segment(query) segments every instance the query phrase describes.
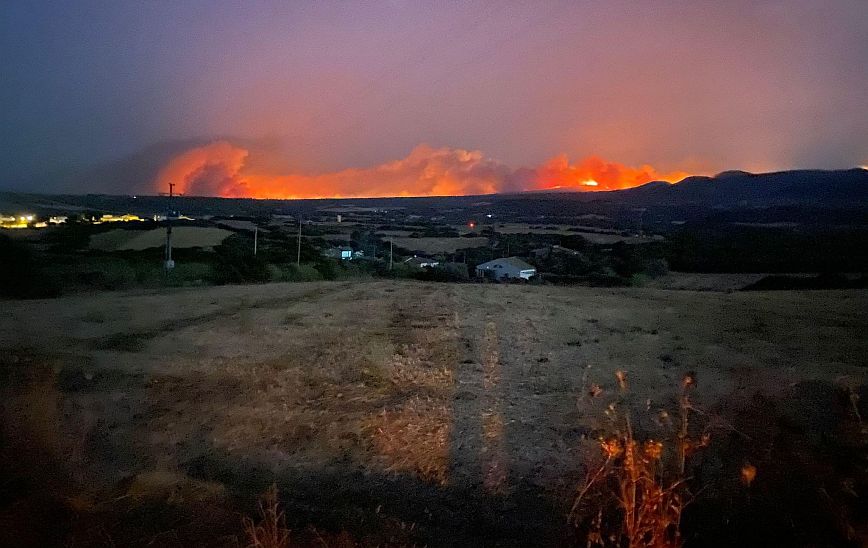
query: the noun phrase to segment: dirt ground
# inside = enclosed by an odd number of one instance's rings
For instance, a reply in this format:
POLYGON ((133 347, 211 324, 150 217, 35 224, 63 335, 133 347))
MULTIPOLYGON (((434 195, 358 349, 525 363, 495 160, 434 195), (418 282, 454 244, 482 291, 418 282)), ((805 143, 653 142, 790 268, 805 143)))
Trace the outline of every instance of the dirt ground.
POLYGON ((314 545, 561 545, 581 542, 565 518, 594 452, 608 396, 616 393, 615 371, 625 370, 639 409, 671 407, 685 371, 696 373, 698 421, 716 422, 707 456, 693 472, 703 489, 683 522, 688 546, 761 545, 771 539, 793 545, 830 545, 865 540, 868 447, 858 413, 865 417, 865 373, 868 361, 868 291, 760 292, 743 293, 371 281, 255 285, 152 292, 113 292, 49 300, 0 302, 0 394, 4 398, 0 426, 0 545, 133 546, 242 546, 241 515, 255 512, 255 497, 276 481, 296 542, 314 545), (758 467, 757 482, 748 489, 738 482, 738 469, 748 460, 758 467), (595 398, 587 394, 595 383, 604 391, 595 398))

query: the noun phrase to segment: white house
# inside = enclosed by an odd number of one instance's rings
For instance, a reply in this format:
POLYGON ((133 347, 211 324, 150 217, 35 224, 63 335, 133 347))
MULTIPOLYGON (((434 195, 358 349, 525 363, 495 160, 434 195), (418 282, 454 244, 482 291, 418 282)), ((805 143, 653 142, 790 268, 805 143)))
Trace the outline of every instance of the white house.
POLYGON ((476 275, 482 277, 491 277, 497 280, 513 278, 529 279, 537 273, 536 269, 531 265, 516 257, 509 257, 497 259, 481 264, 476 267, 476 275))

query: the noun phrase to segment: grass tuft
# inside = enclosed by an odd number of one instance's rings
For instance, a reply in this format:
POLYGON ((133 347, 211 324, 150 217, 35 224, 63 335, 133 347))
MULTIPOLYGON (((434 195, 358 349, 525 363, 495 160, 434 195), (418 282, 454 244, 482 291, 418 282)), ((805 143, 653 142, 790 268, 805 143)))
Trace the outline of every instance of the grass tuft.
POLYGON ((248 548, 288 548, 290 541, 290 531, 286 527, 285 513, 280 507, 278 492, 276 484, 272 484, 270 488, 261 496, 259 503, 259 522, 255 522, 253 518, 245 517, 243 522, 248 548))
MULTIPOLYGON (((691 479, 686 474, 687 460, 699 449, 709 445, 708 433, 691 436, 689 415, 694 409, 690 395, 696 384, 695 372, 686 373, 682 380, 677 417, 671 417, 664 411, 657 417, 662 416, 669 436, 641 436, 636 426, 640 422, 629 403, 627 374, 620 370, 616 374, 619 393, 618 399, 609 404, 605 412, 611 424, 610 431, 599 438, 598 443, 602 458, 578 490, 570 515, 575 525, 586 534, 587 546, 626 546, 632 548, 676 548, 681 546, 680 525, 682 513, 693 497, 688 487, 691 479)), ((596 398, 602 392, 596 384, 587 393, 596 398)))

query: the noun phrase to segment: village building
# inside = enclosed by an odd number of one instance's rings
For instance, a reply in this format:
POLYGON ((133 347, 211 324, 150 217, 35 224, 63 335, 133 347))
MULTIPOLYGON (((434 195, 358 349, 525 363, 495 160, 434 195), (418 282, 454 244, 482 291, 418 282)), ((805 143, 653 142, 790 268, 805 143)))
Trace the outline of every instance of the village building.
POLYGON ((353 251, 351 247, 334 247, 336 248, 331 248, 324 251, 323 255, 327 257, 332 258, 344 260, 351 260, 353 257, 353 251))
POLYGON ((501 258, 486 262, 481 264, 476 267, 476 275, 479 277, 489 277, 496 280, 515 279, 529 279, 537 274, 536 268, 517 257, 510 257, 506 258, 501 258))
POLYGON ((358 259, 364 256, 364 252, 360 250, 359 251, 355 251, 349 246, 330 248, 323 252, 323 255, 327 257, 343 260, 349 260, 358 259))
POLYGON ((432 268, 437 266, 441 263, 434 259, 416 256, 414 256, 402 261, 405 265, 417 268, 432 268))

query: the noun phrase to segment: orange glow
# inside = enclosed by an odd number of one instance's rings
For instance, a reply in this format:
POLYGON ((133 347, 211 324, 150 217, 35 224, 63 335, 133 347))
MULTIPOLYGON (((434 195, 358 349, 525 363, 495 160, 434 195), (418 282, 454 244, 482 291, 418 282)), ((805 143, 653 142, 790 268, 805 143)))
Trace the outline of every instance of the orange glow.
MULTIPOLYGON (((352 168, 323 174, 289 174, 269 173, 252 167, 248 159, 257 153, 222 140, 186 151, 175 157, 160 171, 154 184, 157 191, 164 191, 172 181, 180 193, 191 195, 212 195, 224 197, 274 198, 279 199, 408 196, 468 195, 555 189, 583 191, 613 190, 633 187, 655 180, 675 182, 687 176, 685 172, 661 173, 651 166, 629 167, 592 156, 572 165, 565 155, 556 156, 537 168, 512 169, 501 163, 486 157, 479 151, 433 147, 423 144, 416 147, 404 158, 365 168, 352 168)), ((261 166, 271 162, 255 162, 261 166)))
POLYGON ((571 165, 566 155, 560 155, 548 161, 536 170, 538 188, 544 189, 615 190, 634 187, 653 181, 677 182, 691 174, 684 172, 661 173, 648 164, 636 168, 604 160, 595 156, 588 157, 577 164, 571 165))

